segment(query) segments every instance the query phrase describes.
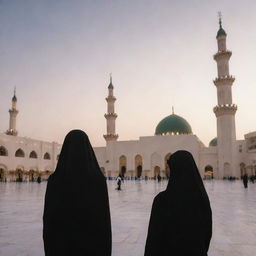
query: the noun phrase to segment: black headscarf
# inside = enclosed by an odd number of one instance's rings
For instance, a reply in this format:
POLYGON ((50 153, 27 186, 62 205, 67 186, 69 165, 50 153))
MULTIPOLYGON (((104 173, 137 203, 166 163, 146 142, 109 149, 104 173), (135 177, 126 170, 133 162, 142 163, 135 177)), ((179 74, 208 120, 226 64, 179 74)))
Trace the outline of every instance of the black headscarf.
POLYGON ((73 255, 78 256, 111 256, 111 225, 108 195, 106 181, 100 169, 87 135, 82 131, 78 130, 74 130, 68 133, 64 141, 56 169, 54 173, 49 178, 46 191, 43 221, 43 234, 45 253, 46 256, 69 256, 73 255))
POLYGON ((176 151, 167 162, 170 168, 170 178, 166 190, 160 193, 155 197, 152 208, 145 251, 145 256, 165 256, 169 255, 178 256, 207 256, 212 233, 212 216, 210 204, 207 193, 205 189, 199 172, 192 155, 186 151, 176 151))

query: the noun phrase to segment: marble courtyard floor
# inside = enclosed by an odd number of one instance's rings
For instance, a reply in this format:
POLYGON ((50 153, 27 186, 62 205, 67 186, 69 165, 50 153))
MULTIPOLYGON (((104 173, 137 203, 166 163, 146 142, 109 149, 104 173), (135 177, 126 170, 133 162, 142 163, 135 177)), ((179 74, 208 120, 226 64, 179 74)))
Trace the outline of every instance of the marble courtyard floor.
MULTIPOLYGON (((213 212, 213 236, 210 247, 209 256, 251 256, 256 255, 256 184, 249 184, 249 188, 245 190, 242 185, 241 181, 230 182, 228 181, 206 181, 205 185, 209 195, 213 212)), ((35 183, 0 183, 0 256, 43 256, 42 227, 42 217, 43 205, 46 183, 39 184, 35 183)), ((143 256, 145 242, 152 201, 154 196, 159 192, 165 189, 167 183, 163 182, 159 184, 154 181, 125 181, 122 191, 115 191, 116 181, 108 181, 112 223, 113 243, 113 250, 112 256, 143 256)))

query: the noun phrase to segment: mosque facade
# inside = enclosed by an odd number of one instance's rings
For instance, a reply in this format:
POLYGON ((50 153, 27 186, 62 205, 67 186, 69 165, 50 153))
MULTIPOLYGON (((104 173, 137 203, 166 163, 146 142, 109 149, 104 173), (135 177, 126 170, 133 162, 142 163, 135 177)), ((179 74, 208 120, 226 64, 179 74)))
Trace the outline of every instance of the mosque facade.
MULTIPOLYGON (((115 177, 119 174, 129 177, 140 178, 146 177, 151 178, 160 175, 163 177, 169 176, 169 172, 167 161, 171 154, 178 150, 186 150, 192 153, 202 177, 209 175, 217 179, 221 179, 225 177, 239 177, 246 173, 250 175, 256 175, 256 132, 252 132, 244 135, 244 140, 236 140, 235 115, 238 107, 232 102, 232 86, 235 79, 229 72, 229 62, 232 52, 227 49, 226 44, 226 38, 227 36, 220 19, 219 24, 220 26, 216 36, 218 47, 218 51, 213 57, 217 64, 217 76, 213 82, 217 90, 217 105, 212 109, 216 117, 217 129, 217 136, 206 147, 192 131, 190 124, 182 117, 173 113, 160 121, 156 128, 154 136, 141 136, 138 140, 126 141, 119 141, 116 132, 115 121, 116 121, 114 87, 111 79, 108 87, 107 106, 107 112, 105 115, 107 126, 107 130, 104 136, 106 143, 106 147, 93 147, 102 171, 106 177, 115 177)), ((47 142, 25 137, 20 137, 16 128, 16 118, 18 114, 16 92, 12 99, 12 105, 9 111, 10 116, 9 129, 4 133, 0 133, 0 181, 7 181, 23 180, 30 181, 34 180, 39 176, 44 179, 48 177, 55 169, 61 149, 61 145, 56 142, 47 142)))

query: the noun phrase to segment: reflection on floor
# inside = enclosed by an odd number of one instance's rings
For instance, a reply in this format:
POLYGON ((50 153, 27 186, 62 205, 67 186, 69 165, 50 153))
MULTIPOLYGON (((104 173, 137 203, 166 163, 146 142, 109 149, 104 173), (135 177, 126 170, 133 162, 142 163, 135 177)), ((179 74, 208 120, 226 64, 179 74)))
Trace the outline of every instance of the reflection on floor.
MULTIPOLYGON (((249 184, 249 188, 245 190, 242 185, 241 181, 229 182, 231 181, 206 181, 205 183, 211 202, 214 220, 213 236, 209 253, 209 256, 250 256, 255 255, 256 249, 256 184, 249 184)), ((42 213, 44 196, 46 183, 0 183, 0 255, 7 256, 43 256, 42 229, 42 213)), ((113 256, 143 256, 148 223, 153 197, 159 192, 165 189, 166 182, 159 183, 152 181, 126 181, 122 186, 122 191, 115 191, 116 181, 109 181, 108 183, 112 221, 113 245, 113 256)))

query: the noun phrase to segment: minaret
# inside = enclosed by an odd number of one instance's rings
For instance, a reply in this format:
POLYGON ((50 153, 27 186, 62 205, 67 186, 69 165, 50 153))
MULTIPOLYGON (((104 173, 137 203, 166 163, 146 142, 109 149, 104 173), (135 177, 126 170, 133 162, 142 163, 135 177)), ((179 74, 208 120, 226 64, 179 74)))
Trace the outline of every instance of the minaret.
POLYGON ((9 109, 10 118, 9 121, 9 128, 6 132, 7 135, 17 136, 18 134, 17 130, 16 129, 16 117, 18 113, 18 110, 16 108, 17 100, 16 93, 16 89, 14 89, 14 96, 12 98, 12 107, 13 108, 9 109))
POLYGON ((114 104, 116 100, 116 99, 113 94, 113 90, 114 88, 112 82, 112 77, 110 74, 110 83, 108 87, 108 97, 106 98, 107 104, 107 113, 104 115, 106 119, 107 123, 107 134, 103 136, 107 142, 110 141, 115 141, 118 139, 118 135, 115 132, 115 121, 117 117, 117 115, 114 110, 114 104))
POLYGON ((222 26, 221 15, 219 18, 219 29, 216 36, 218 47, 218 52, 214 55, 214 59, 217 63, 218 77, 213 81, 217 89, 217 94, 218 104, 213 110, 216 116, 217 120, 217 138, 218 160, 218 178, 230 176, 235 176, 235 168, 236 168, 234 160, 235 152, 236 131, 235 128, 235 114, 237 110, 237 106, 232 102, 232 85, 235 79, 234 77, 229 74, 229 60, 232 54, 232 52, 226 49, 226 39, 227 35, 222 26))

